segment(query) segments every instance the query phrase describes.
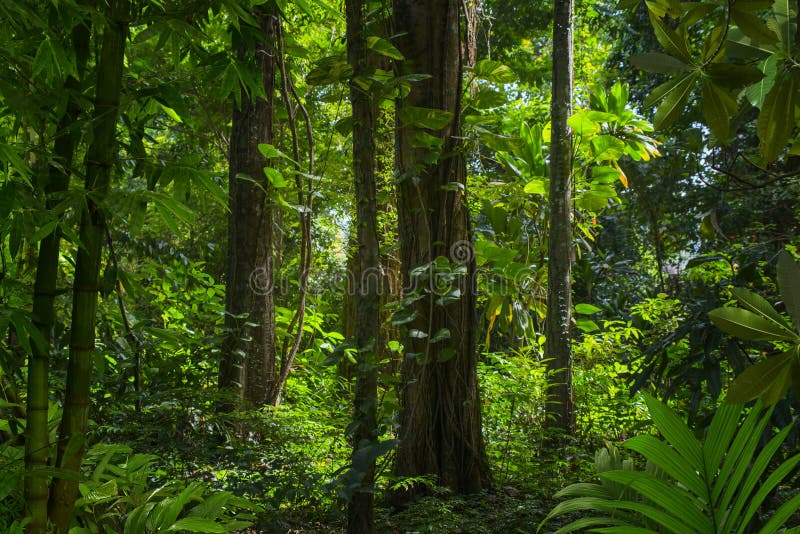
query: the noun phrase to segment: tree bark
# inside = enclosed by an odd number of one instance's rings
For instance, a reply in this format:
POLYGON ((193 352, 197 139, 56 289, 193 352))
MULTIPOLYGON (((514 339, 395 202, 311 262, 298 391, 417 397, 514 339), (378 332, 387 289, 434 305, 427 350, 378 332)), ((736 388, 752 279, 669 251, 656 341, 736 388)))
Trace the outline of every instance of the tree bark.
POLYGON ((355 79, 366 77, 369 73, 366 39, 365 4, 360 0, 346 0, 348 62, 353 68, 353 79, 349 85, 353 117, 353 159, 357 241, 356 270, 353 274, 355 325, 354 343, 357 350, 356 386, 354 399, 352 473, 363 473, 359 486, 355 489, 348 507, 348 534, 368 534, 374 532, 373 488, 375 472, 375 459, 369 453, 369 448, 375 446, 377 441, 377 396, 378 352, 381 345, 380 332, 380 293, 382 282, 377 226, 375 143, 376 111, 372 94, 358 85, 355 79))
MULTIPOLYGON (((422 73, 432 77, 413 84, 408 96, 397 101, 396 153, 398 176, 398 212, 404 292, 409 303, 403 313, 407 318, 401 379, 400 444, 396 453, 395 473, 400 476, 436 475, 438 483, 460 493, 477 492, 488 482, 488 471, 482 443, 481 416, 477 382, 475 335, 477 319, 475 304, 475 265, 468 208, 465 197, 466 169, 462 146, 460 118, 462 86, 462 69, 459 4, 458 0, 394 0, 394 10, 397 45, 404 56, 403 73, 422 73), (412 106, 451 113, 451 118, 441 129, 423 128, 402 121, 415 113, 412 106)), ((398 501, 407 498, 409 494, 398 494, 398 501)))
POLYGON ((248 96, 242 89, 241 107, 233 110, 233 122, 230 144, 229 193, 230 212, 229 216, 226 291, 226 327, 229 332, 220 366, 219 384, 221 389, 231 391, 252 406, 264 404, 271 398, 276 380, 276 359, 272 227, 271 186, 263 170, 268 163, 257 147, 260 143, 273 143, 273 100, 275 88, 275 39, 278 20, 271 2, 267 8, 261 6, 255 15, 261 27, 249 28, 242 20, 242 40, 237 51, 239 61, 244 62, 253 53, 261 75, 266 99, 248 96))
MULTIPOLYGON (((78 250, 75 271, 69 358, 64 406, 58 442, 58 467, 78 473, 83 459, 88 418, 90 386, 92 375, 97 300, 103 243, 105 237, 106 215, 99 204, 108 194, 112 169, 116 158, 116 133, 129 15, 129 4, 127 0, 111 0, 108 5, 107 22, 103 32, 102 46, 96 72, 96 87, 93 122, 93 139, 87 153, 85 188, 87 193, 86 208, 81 217, 80 232, 81 246, 78 250)), ((55 478, 53 482, 50 497, 50 518, 60 533, 68 532, 78 491, 78 481, 55 478)))
POLYGON ((549 212, 548 263, 548 308, 545 329, 546 338, 545 353, 548 365, 550 383, 547 406, 548 415, 554 427, 569 435, 574 434, 575 420, 572 385, 571 314, 571 273, 572 249, 571 212, 572 134, 566 122, 572 111, 573 73, 573 0, 557 0, 555 4, 553 38, 553 91, 551 103, 551 129, 549 212))
MULTIPOLYGON (((55 322, 54 305, 58 276, 58 265, 61 234, 56 229, 40 242, 33 298, 33 320, 46 344, 31 343, 32 352, 28 368, 26 440, 26 471, 30 472, 48 466, 50 448, 48 423, 49 401, 49 351, 52 345, 52 330, 55 322)), ((44 190, 48 197, 47 206, 52 209, 57 201, 51 196, 67 190, 75 151, 80 138, 80 131, 74 126, 82 110, 76 97, 80 89, 80 81, 70 76, 64 85, 68 100, 66 111, 59 121, 53 151, 54 162, 50 165, 44 190)), ((46 532, 48 499, 49 493, 47 478, 43 476, 27 476, 25 483, 25 499, 31 521, 26 528, 28 533, 38 534, 46 532)), ((89 55, 90 28, 89 20, 80 22, 72 31, 72 42, 75 52, 79 78, 82 78, 89 55)))

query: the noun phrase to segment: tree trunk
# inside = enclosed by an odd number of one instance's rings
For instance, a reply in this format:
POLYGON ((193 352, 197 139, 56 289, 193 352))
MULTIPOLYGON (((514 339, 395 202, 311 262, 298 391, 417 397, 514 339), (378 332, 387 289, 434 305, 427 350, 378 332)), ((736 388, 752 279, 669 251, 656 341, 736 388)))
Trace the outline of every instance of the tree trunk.
POLYGON ((354 400, 352 473, 363 473, 359 486, 354 491, 348 510, 348 534, 368 534, 374 532, 373 489, 376 459, 369 454, 369 448, 375 446, 377 439, 377 394, 378 352, 380 345, 380 293, 382 282, 377 226, 377 215, 374 132, 376 124, 376 111, 372 95, 357 84, 355 79, 368 76, 369 72, 366 38, 365 5, 361 0, 346 0, 348 61, 353 68, 353 80, 350 84, 350 95, 353 114, 353 160, 356 209, 356 229, 357 235, 356 270, 353 274, 355 321, 355 346, 357 351, 356 387, 354 400))
MULTIPOLYGON (((54 303, 57 286, 60 243, 60 232, 56 229, 40 242, 33 298, 33 321, 47 345, 31 344, 32 351, 28 368, 26 440, 26 470, 30 472, 48 466, 50 447, 48 422, 49 400, 49 351, 52 345, 52 330, 55 322, 54 303)), ((58 123, 54 151, 54 164, 50 164, 45 191, 48 197, 68 189, 75 150, 80 139, 80 131, 74 127, 81 112, 81 107, 76 97, 80 89, 80 81, 71 77, 63 85, 69 96, 66 111, 58 123)), ((25 499, 31 521, 27 527, 27 533, 45 533, 47 524, 48 482, 45 476, 27 476, 25 483, 25 499)), ((72 39, 78 70, 78 77, 82 77, 89 54, 90 29, 88 20, 79 23, 72 31, 72 39)), ((47 205, 51 209, 55 204, 54 198, 48 198, 47 205)))
MULTIPOLYGON (((99 203, 107 196, 110 186, 111 171, 115 161, 117 124, 129 14, 128 0, 110 0, 108 10, 107 23, 104 28, 102 46, 96 72, 97 77, 93 123, 93 139, 87 153, 85 189, 87 206, 81 217, 80 232, 81 245, 78 249, 74 280, 71 332, 66 389, 58 446, 58 467, 78 473, 84 456, 89 406, 90 385, 92 374, 96 313, 102 246, 105 236, 106 217, 99 203)), ((75 501, 78 495, 78 481, 55 478, 51 489, 50 518, 59 532, 66 533, 69 529, 75 501)))
POLYGON ((553 40, 553 92, 551 104, 551 122, 552 126, 550 160, 549 221, 548 254, 548 308, 545 328, 546 340, 545 349, 550 375, 550 383, 547 406, 547 411, 553 426, 570 435, 574 433, 575 419, 572 386, 571 317, 571 264, 572 260, 571 203, 572 137, 567 121, 572 109, 573 63, 573 0, 559 0, 555 2, 553 40))
POLYGON ((478 492, 488 480, 488 470, 483 449, 480 405, 477 386, 475 334, 477 321, 475 305, 475 265, 468 208, 465 199, 466 167, 462 151, 460 118, 462 74, 459 10, 458 0, 394 0, 394 11, 398 47, 404 56, 403 73, 425 73, 432 77, 413 84, 409 95, 397 103, 396 153, 398 172, 398 220, 405 294, 410 304, 400 313, 405 317, 404 356, 401 373, 402 384, 399 445, 396 456, 395 473, 401 476, 436 475, 439 483, 457 492, 478 492), (420 113, 417 108, 437 109, 439 118, 451 117, 441 128, 419 128, 439 125, 415 121, 420 113))
POLYGON ((249 97, 242 91, 241 109, 234 109, 230 149, 229 190, 230 213, 229 217, 226 290, 226 327, 229 333, 220 367, 219 386, 224 389, 230 390, 253 406, 259 406, 271 398, 276 379, 274 284, 272 256, 272 213, 270 193, 271 186, 263 170, 268 163, 257 147, 260 143, 273 143, 273 100, 275 85, 275 37, 278 20, 273 8, 261 8, 255 13, 261 28, 249 28, 241 21, 242 34, 238 52, 239 61, 244 62, 254 53, 267 99, 249 97))

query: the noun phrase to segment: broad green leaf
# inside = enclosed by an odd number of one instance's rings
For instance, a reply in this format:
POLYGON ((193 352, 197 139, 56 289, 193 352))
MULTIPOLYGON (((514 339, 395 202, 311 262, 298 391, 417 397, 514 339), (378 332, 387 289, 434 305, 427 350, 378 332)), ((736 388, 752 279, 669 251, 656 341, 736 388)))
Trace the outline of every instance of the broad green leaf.
POLYGON ((704 465, 705 476, 706 480, 712 480, 716 478, 722 462, 737 431, 742 410, 742 405, 727 403, 717 409, 714 415, 705 440, 703 451, 705 460, 704 465))
POLYGON ((524 193, 529 194, 547 195, 547 185, 545 179, 542 177, 537 177, 525 184, 523 189, 524 193))
POLYGON ((784 328, 791 334, 791 331, 782 316, 762 297, 758 294, 745 288, 732 288, 731 293, 741 306, 746 309, 776 323, 778 325, 784 328))
POLYGON ((728 63, 716 63, 711 63, 704 67, 704 71, 716 85, 728 89, 740 89, 756 83, 762 80, 765 76, 761 70, 755 67, 748 65, 739 65, 728 63))
POLYGON ((761 398, 766 405, 772 405, 784 397, 791 381, 792 366, 797 365, 795 351, 790 351, 777 356, 766 357, 737 376, 730 386, 725 400, 730 403, 743 404, 757 398, 761 398))
POLYGON ((434 130, 440 130, 452 122, 454 113, 438 109, 426 108, 411 106, 404 106, 398 112, 398 116, 405 125, 434 130))
POLYGON ((774 44, 778 42, 779 38, 773 31, 768 28, 764 21, 757 16, 747 11, 735 8, 735 3, 731 14, 734 22, 745 35, 757 43, 774 44))
POLYGON ((166 530, 170 532, 185 530, 197 533, 225 533, 226 531, 224 526, 208 519, 193 517, 187 517, 180 519, 167 528, 166 530))
POLYGON ((601 309, 593 305, 585 303, 581 303, 576 305, 575 306, 575 313, 579 314, 590 315, 603 311, 601 309))
POLYGON ((784 250, 779 254, 777 268, 777 279, 781 297, 787 312, 790 316, 796 329, 800 332, 800 266, 787 251, 784 250))
POLYGON ((730 128, 730 121, 729 117, 735 113, 737 109, 737 105, 735 99, 729 95, 726 91, 716 85, 710 79, 703 79, 702 85, 701 104, 701 108, 706 119, 707 124, 716 138, 723 144, 728 141, 731 133, 730 128))
POLYGON ((739 28, 733 27, 728 32, 727 37, 726 50, 727 56, 731 59, 742 59, 748 61, 763 59, 775 53, 775 47, 768 45, 757 43, 745 35, 739 28))
POLYGON ((793 469, 800 460, 800 454, 796 454, 771 472, 765 481, 763 476, 769 466, 773 463, 775 454, 781 446, 792 429, 790 423, 771 439, 762 449, 752 466, 745 482, 740 491, 740 497, 735 501, 731 516, 740 518, 738 522, 739 526, 738 534, 744 534, 746 525, 750 524, 753 517, 763 502, 793 469))
POLYGON ((685 36, 669 28, 659 17, 650 12, 650 20, 654 30, 655 35, 660 44, 666 49, 669 54, 682 61, 689 64, 693 63, 685 36))
POLYGON ((726 333, 742 339, 754 341, 771 341, 784 340, 793 341, 797 339, 795 335, 772 321, 745 309, 729 307, 715 309, 709 312, 709 317, 714 325, 726 333))
MULTIPOLYGON (((688 3, 692 6, 687 10, 685 14, 681 19, 681 23, 688 27, 690 27, 696 23, 704 19, 718 7, 715 4, 706 2, 699 2, 695 3, 688 3)), ((682 4, 685 6, 688 4, 682 4)))
POLYGON ((402 60, 405 58, 400 51, 386 39, 376 36, 367 36, 367 48, 376 53, 397 60, 402 60))
POLYGON ((224 188, 216 182, 209 173, 203 172, 199 172, 194 174, 193 178, 199 182, 203 189, 210 193, 213 200, 227 211, 229 211, 228 202, 228 195, 224 188))
POLYGON ((507 95, 503 92, 487 87, 480 87, 477 94, 471 103, 472 107, 483 110, 496 108, 505 105, 507 102, 507 95))
POLYGON ((614 470, 599 474, 601 479, 613 481, 630 487, 643 496, 663 508, 672 518, 671 525, 676 526, 689 526, 693 529, 702 532, 709 532, 712 527, 711 518, 703 514, 697 507, 688 493, 677 486, 655 478, 645 472, 639 471, 614 470))
POLYGON ((282 173, 278 170, 274 168, 270 167, 264 167, 263 171, 272 186, 276 189, 282 189, 287 187, 288 183, 282 173))
POLYGON ((477 62, 475 66, 471 70, 475 77, 494 83, 511 83, 517 80, 515 73, 507 66, 497 61, 485 59, 477 62))
MULTIPOLYGON (((769 519, 759 532, 759 534, 768 534, 774 532, 779 532, 781 527, 800 509, 800 493, 783 503, 783 504, 769 519)), ((796 528, 786 532, 796 534, 796 528)))
POLYGON ((797 4, 791 0, 776 0, 773 5, 773 10, 779 31, 779 36, 783 50, 790 56, 795 45, 796 21, 796 14, 797 4))
POLYGON ((666 440, 693 466, 698 466, 702 465, 703 458, 701 449, 696 439, 685 423, 673 412, 665 405, 655 398, 648 395, 645 399, 651 417, 654 423, 666 440))
POLYGON ((679 0, 646 0, 646 4, 650 13, 662 18, 666 15, 669 15, 674 18, 678 18, 682 15, 683 11, 679 0))
POLYGON ((779 54, 773 54, 761 63, 760 66, 764 74, 763 78, 755 84, 750 86, 745 90, 745 94, 749 102, 756 108, 761 109, 765 100, 767 95, 774 85, 777 72, 777 66, 780 59, 779 54))
POLYGON ((790 75, 777 77, 774 85, 766 97, 758 118, 757 131, 761 144, 761 154, 766 163, 770 163, 778 157, 788 142, 794 127, 794 120, 786 120, 793 117, 797 99, 795 87, 796 76, 790 75))
POLYGON ((679 59, 667 54, 659 53, 643 53, 633 55, 628 58, 629 63, 638 68, 649 72, 660 73, 678 72, 691 70, 692 66, 679 59))
POLYGON ((696 472, 696 467, 689 465, 686 461, 676 450, 653 436, 644 434, 633 437, 624 443, 624 447, 639 453, 672 477, 699 496, 703 496, 707 489, 704 483, 698 476, 696 472))
POLYGON ((697 73, 693 72, 683 77, 665 94, 663 102, 659 106, 654 119, 654 126, 658 130, 668 127, 677 120, 686 105, 693 88, 694 83, 697 77, 697 73))

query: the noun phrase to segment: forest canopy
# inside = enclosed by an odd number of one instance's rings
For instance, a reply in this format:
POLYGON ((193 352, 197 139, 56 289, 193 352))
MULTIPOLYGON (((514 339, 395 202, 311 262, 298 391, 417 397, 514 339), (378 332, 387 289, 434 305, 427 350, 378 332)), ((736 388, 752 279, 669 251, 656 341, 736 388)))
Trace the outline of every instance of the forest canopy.
POLYGON ((0 531, 12 533, 303 532, 630 532, 776 533, 800 530, 798 395, 800 384, 800 8, 790 0, 555 0, 539 3, 488 0, 5 0, 0 3, 0 477, 0 531))

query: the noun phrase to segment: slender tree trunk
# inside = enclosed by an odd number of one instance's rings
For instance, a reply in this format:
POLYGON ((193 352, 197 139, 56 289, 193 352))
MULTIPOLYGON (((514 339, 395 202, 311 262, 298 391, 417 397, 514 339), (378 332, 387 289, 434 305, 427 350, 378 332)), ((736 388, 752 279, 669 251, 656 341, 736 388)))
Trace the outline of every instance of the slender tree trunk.
MULTIPOLYGON (((462 86, 462 71, 459 8, 459 0, 394 0, 394 11, 398 47, 406 59, 403 65, 404 73, 429 74, 430 78, 412 85, 409 95, 397 103, 396 153, 398 172, 398 214, 405 296, 416 300, 404 310, 407 318, 404 346, 400 424, 400 444, 396 453, 395 473, 401 476, 436 475, 439 483, 457 492, 478 492, 489 480, 482 440, 480 403, 477 384, 475 335, 477 320, 475 301, 475 265, 468 208, 465 197, 466 169, 461 140, 460 114, 462 86), (441 128, 424 130, 414 123, 415 108, 439 109, 439 117, 451 117, 441 128), (428 140, 428 147, 421 149, 419 139, 428 140)), ((409 495, 396 495, 401 500, 409 495)))
POLYGON ((572 109, 573 63, 573 0, 556 0, 555 5, 553 39, 553 92, 551 104, 551 122, 552 126, 550 160, 549 223, 548 252, 548 308, 545 328, 546 338, 545 348, 551 384, 547 404, 547 411, 553 425, 567 434, 574 434, 575 418, 572 384, 571 317, 571 273, 572 249, 571 212, 572 135, 567 123, 572 109))
MULTIPOLYGON (((58 445, 58 465, 63 469, 78 472, 83 459, 88 418, 90 385, 92 374, 96 313, 100 268, 106 221, 102 206, 98 205, 108 194, 112 169, 116 158, 116 133, 129 15, 129 4, 127 0, 110 0, 107 21, 104 29, 102 47, 98 61, 93 128, 93 140, 88 150, 86 175, 87 209, 82 213, 80 229, 81 246, 78 251, 75 271, 71 331, 66 391, 58 445)), ((78 481, 55 478, 51 489, 50 518, 60 533, 68 532, 78 491, 78 481)))
POLYGON ((375 459, 370 457, 368 450, 377 442, 377 394, 378 352, 380 345, 380 290, 382 283, 379 246, 377 232, 377 215, 374 132, 376 124, 376 111, 372 95, 359 86, 355 79, 369 75, 365 14, 366 8, 362 0, 346 0, 348 61, 353 68, 353 80, 349 86, 353 115, 353 159, 356 212, 356 230, 357 234, 356 269, 354 273, 355 343, 357 354, 356 388, 354 400, 354 409, 352 470, 363 472, 359 487, 354 491, 348 510, 348 534, 368 534, 374 532, 373 489, 375 470, 375 459))
POLYGON ((242 41, 238 48, 239 61, 244 62, 254 53, 262 79, 267 99, 249 97, 242 91, 241 109, 234 109, 230 149, 229 191, 230 213, 229 217, 226 292, 226 327, 229 333, 220 367, 219 385, 255 406, 268 402, 276 381, 276 367, 274 283, 272 256, 272 227, 271 186, 263 170, 268 163, 257 147, 260 143, 273 143, 273 99, 275 87, 275 42, 278 20, 271 2, 269 8, 261 7, 255 15, 261 27, 249 28, 241 21, 242 41))
MULTIPOLYGON (((54 305, 58 275, 58 265, 60 246, 60 232, 56 229, 40 242, 33 301, 33 320, 46 343, 45 347, 31 342, 32 354, 29 360, 27 394, 26 451, 26 470, 30 472, 48 466, 50 448, 48 422, 49 400, 49 351, 52 345, 52 330, 55 322, 54 305)), ((67 108, 58 124, 54 149, 54 162, 49 169, 45 191, 48 196, 47 205, 51 209, 57 201, 51 196, 67 190, 75 151, 80 138, 80 131, 74 126, 82 110, 75 95, 80 89, 80 81, 71 77, 65 83, 65 90, 69 93, 67 108)), ((25 488, 25 498, 31 520, 27 527, 27 533, 45 533, 47 524, 47 507, 49 492, 46 476, 33 476, 26 477, 25 488)), ((90 30, 87 21, 78 24, 72 31, 73 47, 75 51, 79 77, 82 77, 89 54, 90 30)))

